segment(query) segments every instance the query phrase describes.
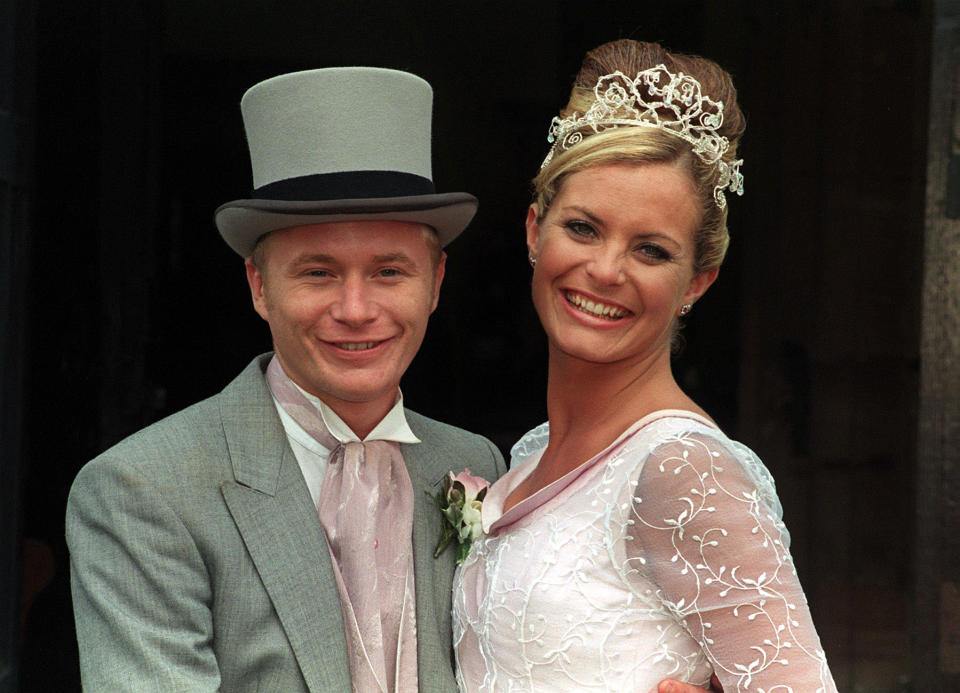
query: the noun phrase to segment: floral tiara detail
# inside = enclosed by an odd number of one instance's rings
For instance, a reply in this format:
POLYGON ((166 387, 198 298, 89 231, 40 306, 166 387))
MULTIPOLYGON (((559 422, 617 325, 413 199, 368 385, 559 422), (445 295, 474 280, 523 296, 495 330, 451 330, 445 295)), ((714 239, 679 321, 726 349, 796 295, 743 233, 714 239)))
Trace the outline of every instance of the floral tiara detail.
POLYGON ((600 77, 594 89, 596 99, 586 113, 575 112, 566 118, 553 117, 546 140, 553 145, 540 168, 544 168, 558 151, 566 151, 585 139, 584 129, 589 128, 595 133, 623 126, 653 127, 677 136, 690 143, 693 152, 704 162, 715 166, 720 174, 714 190, 715 203, 721 208, 726 207, 725 188, 739 195, 743 195, 743 177, 739 170, 743 160, 727 162, 722 159, 729 147, 729 140, 717 132, 723 122, 723 101, 715 101, 703 94, 699 81, 680 72, 674 74, 662 64, 640 71, 634 80, 619 71, 600 77))

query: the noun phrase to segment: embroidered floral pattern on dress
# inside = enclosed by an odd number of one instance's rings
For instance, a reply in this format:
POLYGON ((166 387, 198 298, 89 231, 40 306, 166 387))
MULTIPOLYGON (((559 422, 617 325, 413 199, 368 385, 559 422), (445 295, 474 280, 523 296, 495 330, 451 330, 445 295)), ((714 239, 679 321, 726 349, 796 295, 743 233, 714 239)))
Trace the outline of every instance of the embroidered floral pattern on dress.
MULTIPOLYGON (((500 524, 487 510, 499 511, 506 496, 535 466, 539 453, 492 487, 485 502, 484 521, 491 533, 481 538, 454 580, 454 628, 461 691, 655 691, 657 683, 667 676, 705 685, 714 669, 728 693, 835 693, 835 688, 789 554, 789 541, 769 473, 751 451, 703 422, 679 415, 641 421, 609 448, 574 472, 575 481, 545 490, 548 499, 533 497, 511 509, 500 524)), ((546 441, 542 427, 535 437, 543 447, 546 441)))

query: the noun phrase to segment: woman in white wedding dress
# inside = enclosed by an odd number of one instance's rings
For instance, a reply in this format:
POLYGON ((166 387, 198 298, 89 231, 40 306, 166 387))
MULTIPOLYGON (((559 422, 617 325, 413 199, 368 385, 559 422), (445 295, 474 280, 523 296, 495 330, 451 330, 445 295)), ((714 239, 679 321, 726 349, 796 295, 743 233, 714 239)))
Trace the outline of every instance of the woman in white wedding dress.
POLYGON ((534 302, 549 341, 548 422, 525 436, 514 449, 512 470, 489 489, 481 511, 484 532, 457 574, 454 590, 454 623, 458 681, 462 691, 654 691, 665 677, 705 687, 714 673, 726 692, 828 693, 836 690, 794 568, 772 478, 749 448, 726 437, 706 413, 679 388, 671 372, 670 355, 680 320, 715 280, 728 243, 725 193, 743 192, 736 147, 745 125, 729 75, 709 60, 665 52, 659 45, 623 40, 601 46, 587 55, 566 107, 550 128, 552 147, 535 182, 536 193, 526 223, 534 302))

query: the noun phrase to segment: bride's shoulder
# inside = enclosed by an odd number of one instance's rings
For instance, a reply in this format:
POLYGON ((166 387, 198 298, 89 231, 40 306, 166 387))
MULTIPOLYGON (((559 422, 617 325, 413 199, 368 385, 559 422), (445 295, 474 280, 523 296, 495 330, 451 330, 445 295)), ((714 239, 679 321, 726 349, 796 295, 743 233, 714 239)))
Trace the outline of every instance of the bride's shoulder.
POLYGON ((673 443, 682 445, 696 439, 710 441, 715 445, 732 448, 738 444, 728 438, 716 424, 705 416, 693 412, 681 410, 662 410, 653 412, 636 421, 619 439, 619 446, 625 450, 649 452, 663 445, 673 443))
POLYGON ((635 423, 621 438, 612 451, 614 457, 626 462, 629 469, 628 475, 633 476, 648 464, 651 459, 662 463, 663 459, 682 459, 688 468, 704 469, 720 463, 749 469, 751 476, 769 477, 769 473, 755 453, 746 446, 730 438, 711 420, 696 413, 679 410, 666 410, 652 413, 635 423))
MULTIPOLYGON (((695 412, 680 410, 659 410, 642 417, 622 432, 601 454, 612 453, 616 455, 647 453, 665 444, 690 440, 697 436, 703 439, 712 439, 716 445, 732 448, 745 447, 728 438, 709 418, 695 412)), ((524 434, 512 447, 510 453, 510 469, 539 457, 548 444, 550 435, 549 422, 544 422, 524 434)))
POLYGON ((688 412, 669 412, 652 420, 636 431, 621 453, 623 457, 631 462, 627 477, 639 485, 656 484, 659 488, 661 476, 666 483, 680 482, 685 472, 695 472, 700 478, 713 477, 736 478, 756 492, 778 515, 781 511, 773 476, 756 453, 746 445, 729 437, 710 420, 688 412))
POLYGON ((549 422, 544 422, 526 433, 513 445, 510 451, 510 467, 511 469, 531 459, 536 455, 545 449, 549 440, 549 422))

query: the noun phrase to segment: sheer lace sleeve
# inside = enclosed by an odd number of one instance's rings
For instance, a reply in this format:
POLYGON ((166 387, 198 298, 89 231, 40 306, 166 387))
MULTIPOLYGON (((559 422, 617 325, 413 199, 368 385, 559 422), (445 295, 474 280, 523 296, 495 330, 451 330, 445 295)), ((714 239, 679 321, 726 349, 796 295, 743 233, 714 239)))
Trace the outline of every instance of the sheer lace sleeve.
POLYGON ((727 693, 753 691, 760 693, 832 693, 836 690, 789 553, 789 540, 771 482, 760 462, 746 448, 703 431, 675 435, 635 452, 640 472, 629 474, 610 524, 622 577, 638 591, 638 597, 661 604, 698 643, 711 662, 727 693))

